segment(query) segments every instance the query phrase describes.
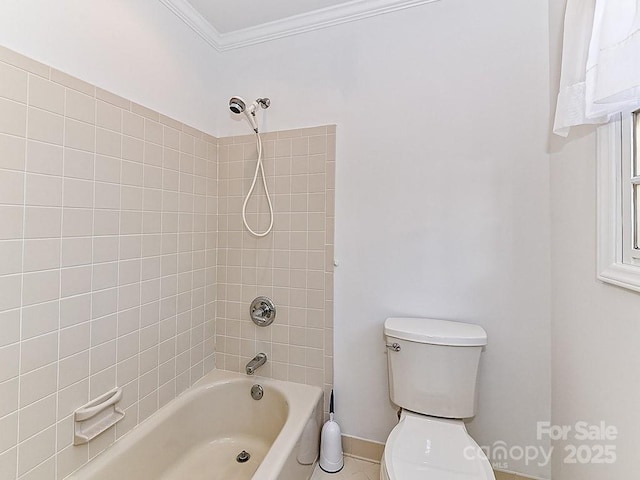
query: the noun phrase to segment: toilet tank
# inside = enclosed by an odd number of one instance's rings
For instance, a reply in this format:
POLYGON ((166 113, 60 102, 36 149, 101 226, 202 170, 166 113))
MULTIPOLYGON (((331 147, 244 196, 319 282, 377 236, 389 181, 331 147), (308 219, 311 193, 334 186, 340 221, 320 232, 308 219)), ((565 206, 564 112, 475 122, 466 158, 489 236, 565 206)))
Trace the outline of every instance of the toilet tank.
POLYGON ((485 330, 480 326, 466 323, 424 318, 394 318, 387 318, 384 324, 384 331, 387 347, 390 397, 394 404, 408 410, 427 415, 449 418, 466 418, 474 416, 476 409, 477 385, 477 375, 481 351, 488 341, 485 330))

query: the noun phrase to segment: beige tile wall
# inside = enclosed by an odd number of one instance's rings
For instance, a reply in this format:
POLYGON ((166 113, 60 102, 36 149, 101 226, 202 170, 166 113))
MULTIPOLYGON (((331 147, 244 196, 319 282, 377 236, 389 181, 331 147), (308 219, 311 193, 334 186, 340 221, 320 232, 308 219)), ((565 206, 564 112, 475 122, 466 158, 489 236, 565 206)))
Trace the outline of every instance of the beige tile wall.
POLYGON ((213 328, 215 309, 217 174, 217 140, 201 132, 0 47, 0 479, 64 478, 214 367, 213 328), (72 410, 116 385, 123 387, 126 419, 86 446, 72 447, 72 410))
MULTIPOLYGON (((270 359, 258 374, 321 386, 328 392, 332 384, 335 125, 263 134, 267 175, 276 213, 274 232, 261 240, 249 235, 242 226, 241 206, 256 164, 255 136, 218 139, 1 47, 0 48, 0 329, 0 479, 64 478, 193 383, 217 363, 220 368, 242 372, 247 361, 262 350, 270 359), (116 385, 123 388, 126 419, 86 446, 72 447, 72 410, 116 385), (257 294, 273 297, 279 310, 273 326, 259 329, 249 321, 248 305, 257 294), (217 353, 214 357, 214 329, 217 353)), ((261 184, 249 204, 249 221, 261 230, 269 223, 261 184)))
MULTIPOLYGON (((253 176, 257 155, 255 135, 219 139, 218 273, 217 282, 216 363, 219 368, 243 372, 247 362, 259 352, 267 353, 268 361, 257 374, 324 387, 327 392, 332 386, 333 358, 333 265, 335 126, 319 127, 263 134, 267 181, 275 212, 274 232, 263 238, 252 237, 243 227, 241 213, 243 199, 253 176), (256 327, 249 318, 249 304, 257 295, 265 295, 273 299, 277 308, 276 321, 269 327, 256 327)), ((261 182, 248 205, 248 219, 252 227, 263 231, 270 221, 261 182)))

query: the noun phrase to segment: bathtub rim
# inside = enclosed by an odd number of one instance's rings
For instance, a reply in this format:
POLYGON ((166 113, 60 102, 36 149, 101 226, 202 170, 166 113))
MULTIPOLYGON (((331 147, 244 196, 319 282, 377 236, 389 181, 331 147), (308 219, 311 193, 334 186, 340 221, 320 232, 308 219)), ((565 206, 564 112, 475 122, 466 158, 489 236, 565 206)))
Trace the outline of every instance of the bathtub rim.
MULTIPOLYGON (((251 376, 229 371, 214 369, 201 378, 193 385, 126 433, 98 455, 67 476, 62 480, 80 480, 89 479, 110 463, 112 458, 127 450, 147 434, 196 396, 202 394, 210 389, 233 383, 261 384, 279 391, 284 397, 288 411, 285 422, 253 476, 253 480, 276 480, 287 459, 289 452, 293 451, 304 429, 308 419, 312 417, 317 404, 322 399, 323 391, 319 387, 274 379, 257 375, 251 376)), ((247 395, 251 394, 248 388, 247 395)))

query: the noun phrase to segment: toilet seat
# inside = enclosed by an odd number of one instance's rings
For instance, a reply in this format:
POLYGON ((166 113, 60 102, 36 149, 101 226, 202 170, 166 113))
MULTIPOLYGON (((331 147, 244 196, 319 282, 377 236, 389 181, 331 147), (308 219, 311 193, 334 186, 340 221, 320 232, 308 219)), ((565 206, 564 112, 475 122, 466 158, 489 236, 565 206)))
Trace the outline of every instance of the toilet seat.
POLYGON ((406 411, 403 411, 400 422, 392 431, 387 440, 381 466, 381 480, 495 480, 492 468, 483 452, 476 443, 468 434, 463 421, 437 418, 406 411))

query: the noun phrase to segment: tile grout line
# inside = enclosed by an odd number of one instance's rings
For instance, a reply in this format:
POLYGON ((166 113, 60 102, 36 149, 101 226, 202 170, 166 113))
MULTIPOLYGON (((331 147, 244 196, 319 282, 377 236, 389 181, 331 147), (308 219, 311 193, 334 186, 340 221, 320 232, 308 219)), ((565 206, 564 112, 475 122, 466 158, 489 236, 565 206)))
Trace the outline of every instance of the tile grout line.
POLYGON ((29 90, 31 74, 27 73, 26 96, 26 109, 24 131, 24 137, 25 147, 23 172, 23 198, 22 206, 23 210, 22 229, 22 255, 21 268, 20 307, 20 331, 18 351, 18 388, 16 416, 16 441, 15 445, 16 451, 16 468, 15 472, 16 478, 18 477, 20 454, 19 456, 20 422, 21 405, 22 369, 22 335, 24 327, 23 303, 24 283, 25 245, 26 216, 27 208, 26 204, 27 184, 27 165, 28 143, 27 139, 28 135, 29 119, 29 103, 30 99, 29 90))
MULTIPOLYGON (((58 332, 57 351, 56 374, 56 396, 54 422, 56 435, 54 449, 54 478, 58 479, 57 457, 59 449, 58 440, 58 417, 59 403, 60 381, 60 358, 61 348, 60 344, 61 334, 61 306, 62 290, 63 256, 62 235, 64 214, 65 194, 65 157, 64 146, 66 143, 66 121, 63 121, 62 140, 62 158, 61 193, 61 203, 62 209, 60 221, 60 240, 59 263, 59 280, 58 303, 58 323, 57 328, 58 332)), ((63 119, 66 119, 67 109, 67 97, 68 93, 67 88, 63 88, 64 95, 63 112, 63 119)))

